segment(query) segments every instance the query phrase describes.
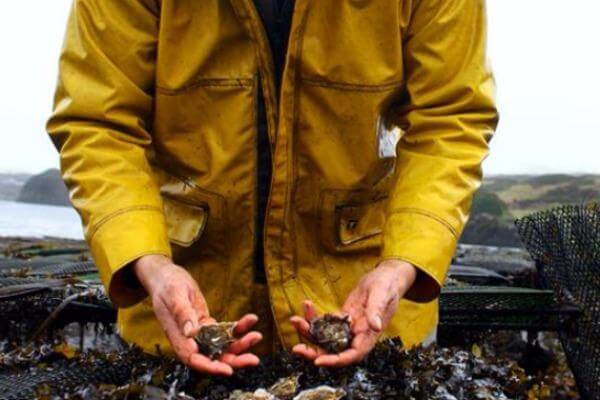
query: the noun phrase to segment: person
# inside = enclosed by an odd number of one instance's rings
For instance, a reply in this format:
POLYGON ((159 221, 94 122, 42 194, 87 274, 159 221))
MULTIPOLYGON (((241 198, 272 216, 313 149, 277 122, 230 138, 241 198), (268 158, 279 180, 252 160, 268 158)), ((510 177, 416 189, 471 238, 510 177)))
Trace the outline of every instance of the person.
POLYGON ((407 348, 423 342, 437 326, 437 297, 481 179, 481 165, 497 122, 492 74, 486 63, 486 21, 484 0, 363 0, 359 1, 261 0, 74 0, 61 59, 54 109, 46 129, 60 152, 62 175, 84 224, 85 236, 111 301, 119 307, 118 328, 123 338, 147 351, 175 355, 192 368, 211 374, 231 375, 234 369, 257 365, 257 354, 277 347, 289 348, 320 366, 337 367, 359 362, 382 336, 399 336, 407 348), (354 335, 351 348, 339 354, 325 354, 307 341, 309 320, 324 312, 349 314, 354 335), (201 355, 193 338, 202 326, 216 321, 237 321, 236 341, 218 361, 201 355))

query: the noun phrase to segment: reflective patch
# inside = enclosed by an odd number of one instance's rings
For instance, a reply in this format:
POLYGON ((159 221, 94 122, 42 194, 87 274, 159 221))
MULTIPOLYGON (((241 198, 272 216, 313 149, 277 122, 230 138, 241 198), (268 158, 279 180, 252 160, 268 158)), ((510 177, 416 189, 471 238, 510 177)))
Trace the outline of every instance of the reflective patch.
POLYGON ((383 118, 379 118, 377 125, 378 147, 378 155, 380 159, 389 158, 395 158, 397 154, 396 151, 396 147, 402 135, 402 130, 397 126, 387 126, 387 125, 383 118))

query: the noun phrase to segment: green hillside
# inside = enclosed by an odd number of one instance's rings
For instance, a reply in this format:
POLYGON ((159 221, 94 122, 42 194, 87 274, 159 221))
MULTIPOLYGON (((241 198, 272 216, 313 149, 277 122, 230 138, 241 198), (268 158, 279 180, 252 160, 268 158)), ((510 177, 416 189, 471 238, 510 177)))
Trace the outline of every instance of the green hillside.
POLYGON ((537 176, 521 175, 494 176, 485 179, 482 187, 474 198, 471 219, 465 230, 461 241, 465 243, 507 246, 519 246, 520 242, 513 224, 514 219, 542 210, 565 204, 579 204, 593 202, 600 202, 600 175, 556 175, 541 175, 537 176))
POLYGON ((542 175, 540 176, 502 176, 490 177, 484 181, 483 190, 497 195, 506 205, 513 216, 518 217, 540 210, 550 208, 562 204, 579 204, 594 201, 600 201, 600 175, 542 175))

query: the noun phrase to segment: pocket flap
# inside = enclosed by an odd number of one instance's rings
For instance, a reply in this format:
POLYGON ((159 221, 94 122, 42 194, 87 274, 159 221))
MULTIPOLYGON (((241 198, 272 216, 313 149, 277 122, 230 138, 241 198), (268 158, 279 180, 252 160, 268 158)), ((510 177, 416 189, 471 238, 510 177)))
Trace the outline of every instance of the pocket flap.
POLYGON ((352 244, 381 234, 385 219, 384 213, 377 203, 373 205, 339 207, 337 212, 339 220, 338 227, 338 231, 339 241, 341 245, 348 246, 352 244))
POLYGON ((200 238, 205 228, 208 218, 208 210, 206 206, 191 205, 181 201, 168 197, 164 197, 163 202, 164 212, 166 220, 168 235, 171 242, 183 247, 189 247, 200 238))
POLYGON ((321 228, 323 244, 331 251, 337 253, 349 253, 353 252, 378 249, 381 245, 381 236, 385 219, 385 212, 387 197, 386 193, 365 191, 327 191, 322 194, 321 215, 321 228))

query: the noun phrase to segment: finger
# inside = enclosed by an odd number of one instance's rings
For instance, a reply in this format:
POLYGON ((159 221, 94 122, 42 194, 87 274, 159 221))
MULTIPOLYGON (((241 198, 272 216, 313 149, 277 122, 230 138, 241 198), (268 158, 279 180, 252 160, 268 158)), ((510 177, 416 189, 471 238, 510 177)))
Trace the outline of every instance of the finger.
POLYGON ((366 302, 366 297, 363 290, 353 290, 350 294, 346 300, 341 310, 345 314, 350 316, 353 320, 355 319, 364 312, 364 305, 366 302))
POLYGON ((166 306, 169 310, 179 328, 182 335, 186 337, 191 337, 198 328, 198 320, 199 320, 197 311, 192 306, 192 304, 187 296, 175 295, 164 301, 166 306))
POLYGON ((339 354, 326 354, 319 357, 315 360, 315 366, 336 367, 342 367, 357 363, 361 361, 365 358, 375 345, 377 340, 378 335, 371 333, 361 334, 354 338, 351 348, 339 354))
POLYGON ((199 372, 200 372, 212 375, 218 375, 231 376, 233 373, 233 368, 229 365, 225 363, 218 361, 214 361, 203 355, 198 353, 196 353, 191 355, 188 359, 186 363, 189 367, 199 372))
POLYGON ((196 282, 194 280, 193 285, 188 291, 188 297, 191 303, 193 308, 197 311, 199 320, 201 320, 210 316, 210 313, 208 305, 205 299, 196 282))
POLYGON ((227 351, 229 353, 236 354, 240 354, 247 351, 247 350, 255 345, 261 341, 263 337, 260 332, 253 331, 248 333, 241 338, 232 343, 229 347, 227 351))
POLYGON ((202 326, 207 325, 215 324, 216 320, 210 317, 210 312, 207 304, 205 299, 203 295, 200 291, 196 283, 194 282, 195 286, 191 288, 188 294, 192 307, 196 310, 198 317, 196 329, 193 330, 192 336, 197 335, 199 331, 202 326))
POLYGON ((290 318, 290 322, 299 333, 304 337, 308 339, 312 338, 311 337, 310 332, 310 326, 309 322, 305 319, 301 317, 297 316, 294 316, 290 318))
POLYGON ((238 355, 230 353, 226 353, 221 357, 220 361, 227 364, 236 369, 256 366, 260 363, 260 359, 256 355, 248 353, 238 355))
POLYGON ((383 317, 391 301, 390 295, 389 291, 381 287, 374 286, 369 292, 366 309, 366 315, 370 328, 376 332, 381 332, 383 328, 383 317))
POLYGON ((234 335, 239 336, 245 333, 251 329, 259 320, 258 316, 254 314, 247 314, 240 319, 236 324, 234 330, 234 335))
POLYGON ((210 317, 206 317, 204 318, 199 320, 198 323, 199 329, 203 327, 204 326, 214 325, 218 323, 214 318, 210 317))
POLYGON ((292 352, 310 361, 312 361, 316 359, 319 355, 319 354, 318 350, 305 344, 297 344, 292 348, 292 352))
POLYGON ((303 303, 304 316, 307 321, 311 321, 312 319, 316 318, 318 314, 314 305, 311 300, 305 300, 303 303))
POLYGON ((187 364, 191 355, 198 352, 198 347, 196 343, 193 339, 183 336, 175 320, 169 310, 163 302, 156 302, 155 313, 166 335, 170 342, 174 352, 181 361, 187 364))
POLYGON ((327 354, 319 356, 315 361, 315 366, 322 367, 333 367, 337 368, 347 366, 356 363, 360 362, 364 356, 359 353, 356 349, 350 349, 338 354, 327 354))

